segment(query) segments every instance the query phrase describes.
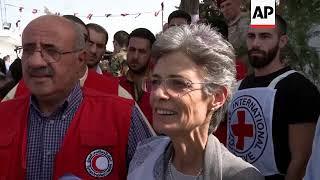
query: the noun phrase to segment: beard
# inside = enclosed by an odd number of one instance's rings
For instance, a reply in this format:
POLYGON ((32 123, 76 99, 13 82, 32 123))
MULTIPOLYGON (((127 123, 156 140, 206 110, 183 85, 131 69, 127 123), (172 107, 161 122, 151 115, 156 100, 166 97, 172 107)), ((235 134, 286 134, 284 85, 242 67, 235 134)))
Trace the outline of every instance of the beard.
POLYGON ((134 73, 135 74, 143 75, 146 71, 148 67, 148 63, 142 64, 143 63, 139 63, 138 59, 134 59, 130 58, 132 59, 127 59, 127 63, 130 71, 134 73))
POLYGON ((97 66, 99 63, 99 61, 87 61, 87 65, 89 68, 93 68, 97 66))
POLYGON ((137 68, 133 68, 129 66, 131 65, 128 65, 129 69, 129 70, 135 74, 144 74, 145 73, 147 69, 147 65, 137 68))
POLYGON ((248 52, 248 57, 250 65, 254 68, 259 69, 263 68, 270 64, 276 56, 279 48, 278 42, 277 45, 267 51, 265 51, 255 48, 250 49, 248 52), (256 54, 260 54, 260 56, 254 55, 256 54))
POLYGON ((88 56, 86 60, 86 63, 89 68, 93 68, 97 67, 97 66, 100 62, 102 59, 102 57, 99 58, 98 56, 94 55, 90 56, 88 56))

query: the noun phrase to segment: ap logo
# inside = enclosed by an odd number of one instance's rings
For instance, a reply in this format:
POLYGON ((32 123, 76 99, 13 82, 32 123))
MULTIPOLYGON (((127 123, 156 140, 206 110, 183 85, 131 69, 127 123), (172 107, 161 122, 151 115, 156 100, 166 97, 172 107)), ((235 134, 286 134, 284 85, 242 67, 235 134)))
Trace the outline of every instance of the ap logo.
POLYGON ((276 4, 275 0, 251 0, 251 28, 274 28, 275 26, 275 4, 276 4))

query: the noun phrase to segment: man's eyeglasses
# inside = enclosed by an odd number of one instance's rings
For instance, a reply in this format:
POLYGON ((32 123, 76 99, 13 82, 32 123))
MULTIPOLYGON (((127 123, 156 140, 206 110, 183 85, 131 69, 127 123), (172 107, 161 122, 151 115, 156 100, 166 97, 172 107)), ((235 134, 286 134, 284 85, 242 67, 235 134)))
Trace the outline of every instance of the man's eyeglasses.
POLYGON ((22 60, 27 60, 36 52, 40 52, 41 56, 46 62, 50 63, 54 63, 59 61, 62 55, 70 53, 74 53, 82 50, 83 49, 79 49, 68 51, 61 51, 54 47, 44 47, 38 48, 35 46, 28 46, 26 47, 22 47, 22 60))
MULTIPOLYGON (((152 78, 150 79, 146 79, 143 81, 143 85, 142 89, 146 92, 150 92, 154 91, 159 88, 160 88, 161 84, 165 90, 171 95, 174 96, 181 96, 190 91, 196 89, 192 86, 195 84, 213 84, 210 82, 193 82, 189 80, 182 78, 172 78, 162 79, 152 78)), ((202 87, 201 88, 197 88, 197 89, 201 89, 202 87)))

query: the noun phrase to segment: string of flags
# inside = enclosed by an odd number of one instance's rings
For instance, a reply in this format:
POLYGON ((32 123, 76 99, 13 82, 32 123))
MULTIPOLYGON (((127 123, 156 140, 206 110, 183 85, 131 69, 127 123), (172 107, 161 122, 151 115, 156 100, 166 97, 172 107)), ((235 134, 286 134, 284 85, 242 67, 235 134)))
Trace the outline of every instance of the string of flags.
MULTIPOLYGON (((121 17, 134 16, 134 18, 137 18, 143 14, 152 14, 156 17, 161 13, 159 12, 163 12, 164 8, 164 2, 162 2, 161 5, 161 9, 160 9, 156 11, 152 11, 133 13, 123 13, 117 14, 107 13, 103 15, 90 13, 87 15, 81 15, 78 13, 73 13, 74 16, 81 17, 85 17, 90 20, 94 17, 103 17, 107 18, 114 17, 121 17)), ((42 10, 34 8, 31 9, 23 7, 24 6, 18 6, 11 4, 5 4, 5 6, 7 6, 15 8, 21 13, 28 11, 31 11, 32 14, 49 14, 62 15, 62 13, 58 12, 54 12, 50 11, 47 7, 44 7, 44 10, 42 10)), ((18 20, 16 23, 16 27, 19 27, 21 20, 18 20)))

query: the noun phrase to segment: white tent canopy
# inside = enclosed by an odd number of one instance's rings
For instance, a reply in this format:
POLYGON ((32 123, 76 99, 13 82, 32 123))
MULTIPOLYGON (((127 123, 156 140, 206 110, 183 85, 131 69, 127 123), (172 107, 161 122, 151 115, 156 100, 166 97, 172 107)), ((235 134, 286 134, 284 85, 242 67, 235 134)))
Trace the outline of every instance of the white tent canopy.
POLYGON ((3 56, 10 55, 11 57, 15 57, 16 53, 15 54, 14 50, 16 47, 21 45, 21 38, 19 35, 15 34, 10 31, 6 30, 0 30, 0 57, 2 58, 3 56))

